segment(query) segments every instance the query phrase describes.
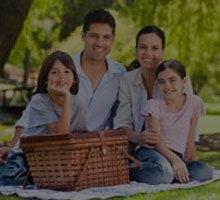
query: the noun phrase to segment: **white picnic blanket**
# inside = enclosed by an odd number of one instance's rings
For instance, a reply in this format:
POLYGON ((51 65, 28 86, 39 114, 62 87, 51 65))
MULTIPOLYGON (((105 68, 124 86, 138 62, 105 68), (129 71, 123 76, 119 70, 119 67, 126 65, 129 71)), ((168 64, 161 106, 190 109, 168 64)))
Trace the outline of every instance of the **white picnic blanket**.
POLYGON ((48 200, 48 199, 59 200, 86 200, 97 198, 103 199, 118 196, 124 196, 133 195, 139 193, 145 193, 162 191, 174 189, 179 188, 189 188, 201 185, 204 185, 214 181, 220 179, 220 170, 214 170, 213 179, 203 182, 199 182, 195 181, 185 184, 169 184, 151 185, 142 183, 132 182, 130 184, 113 186, 109 187, 100 187, 85 189, 81 191, 77 192, 65 192, 43 189, 23 189, 22 187, 8 186, 0 186, 0 193, 4 195, 10 195, 15 194, 21 197, 30 198, 36 198, 48 200))

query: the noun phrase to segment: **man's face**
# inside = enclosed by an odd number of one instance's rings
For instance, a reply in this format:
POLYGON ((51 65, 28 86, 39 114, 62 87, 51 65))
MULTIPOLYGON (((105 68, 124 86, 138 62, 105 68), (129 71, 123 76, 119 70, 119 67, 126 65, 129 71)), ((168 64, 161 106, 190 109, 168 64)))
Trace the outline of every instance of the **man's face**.
POLYGON ((89 29, 86 33, 82 32, 82 38, 85 44, 84 50, 84 54, 91 59, 98 61, 102 61, 106 59, 107 54, 110 52, 112 46, 113 40, 114 42, 114 37, 111 26, 107 25, 109 24, 99 23, 93 23, 95 24, 91 24, 89 29))

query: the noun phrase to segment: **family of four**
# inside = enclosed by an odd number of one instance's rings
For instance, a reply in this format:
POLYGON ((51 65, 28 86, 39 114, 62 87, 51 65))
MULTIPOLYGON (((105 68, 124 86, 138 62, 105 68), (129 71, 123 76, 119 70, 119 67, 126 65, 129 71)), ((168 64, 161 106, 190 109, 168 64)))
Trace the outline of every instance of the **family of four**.
POLYGON ((16 125, 15 134, 9 147, 1 147, 0 152, 0 185, 19 185, 23 183, 28 169, 24 154, 19 147, 19 140, 21 135, 45 134, 63 134, 78 131, 91 131, 123 128, 127 134, 131 147, 132 154, 140 161, 142 167, 131 170, 131 180, 152 184, 169 183, 176 182, 185 183, 193 180, 204 181, 212 178, 212 169, 207 165, 197 160, 195 152, 194 140, 196 127, 198 118, 205 112, 201 99, 193 93, 190 81, 182 64, 175 60, 169 60, 162 62, 163 53, 165 46, 165 36, 163 31, 155 26, 146 26, 139 31, 136 37, 136 59, 132 64, 135 69, 129 72, 120 64, 108 58, 114 39, 116 25, 113 17, 108 11, 100 9, 89 13, 85 16, 81 35, 84 42, 84 49, 73 58, 63 51, 56 51, 50 54, 43 62, 39 75, 36 89, 32 98, 16 125))

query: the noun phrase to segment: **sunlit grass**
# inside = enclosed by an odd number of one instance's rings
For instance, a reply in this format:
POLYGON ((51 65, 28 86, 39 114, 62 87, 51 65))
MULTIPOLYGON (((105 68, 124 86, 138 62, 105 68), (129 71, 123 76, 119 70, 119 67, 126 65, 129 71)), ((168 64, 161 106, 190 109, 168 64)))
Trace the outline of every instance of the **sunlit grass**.
MULTIPOLYGON (((183 200, 220 200, 220 180, 214 182, 207 185, 203 186, 194 187, 189 189, 176 189, 162 192, 158 192, 138 194, 132 196, 122 197, 117 197, 107 199, 109 200, 170 200, 174 199, 183 200)), ((208 134, 219 132, 220 134, 220 116, 211 115, 204 117, 200 123, 202 132, 208 134)), ((220 169, 220 151, 198 151, 199 159, 203 161, 216 168, 220 169)), ((14 127, 11 125, 0 124, 0 141, 7 142, 11 140, 11 137, 14 131, 14 127)), ((14 196, 0 196, 0 200, 21 200, 25 198, 14 196)))
POLYGON ((207 116, 203 116, 199 122, 200 133, 201 132, 203 134, 207 134, 220 133, 220 115, 205 115, 207 116))

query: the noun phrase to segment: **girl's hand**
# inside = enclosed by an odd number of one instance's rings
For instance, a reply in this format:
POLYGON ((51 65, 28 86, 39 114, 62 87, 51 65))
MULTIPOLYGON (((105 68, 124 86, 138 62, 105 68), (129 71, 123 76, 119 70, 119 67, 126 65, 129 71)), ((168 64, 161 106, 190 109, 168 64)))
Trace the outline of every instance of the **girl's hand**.
POLYGON ((151 147, 159 144, 163 141, 162 140, 161 135, 159 133, 151 131, 152 132, 146 131, 144 131, 140 133, 139 136, 139 144, 141 144, 143 146, 147 145, 149 148, 149 144, 151 147))
POLYGON ((185 161, 193 160, 197 160, 198 159, 196 153, 196 147, 194 143, 189 144, 191 145, 187 145, 184 155, 184 157, 183 157, 185 161))
POLYGON ((69 89, 66 89, 66 88, 59 85, 53 81, 48 81, 48 85, 47 90, 48 88, 48 93, 58 96, 63 96, 70 95, 70 93, 69 89))
POLYGON ((179 181, 181 182, 179 183, 186 183, 190 181, 189 176, 189 174, 186 166, 184 162, 178 157, 172 161, 172 166, 175 178, 179 181))

